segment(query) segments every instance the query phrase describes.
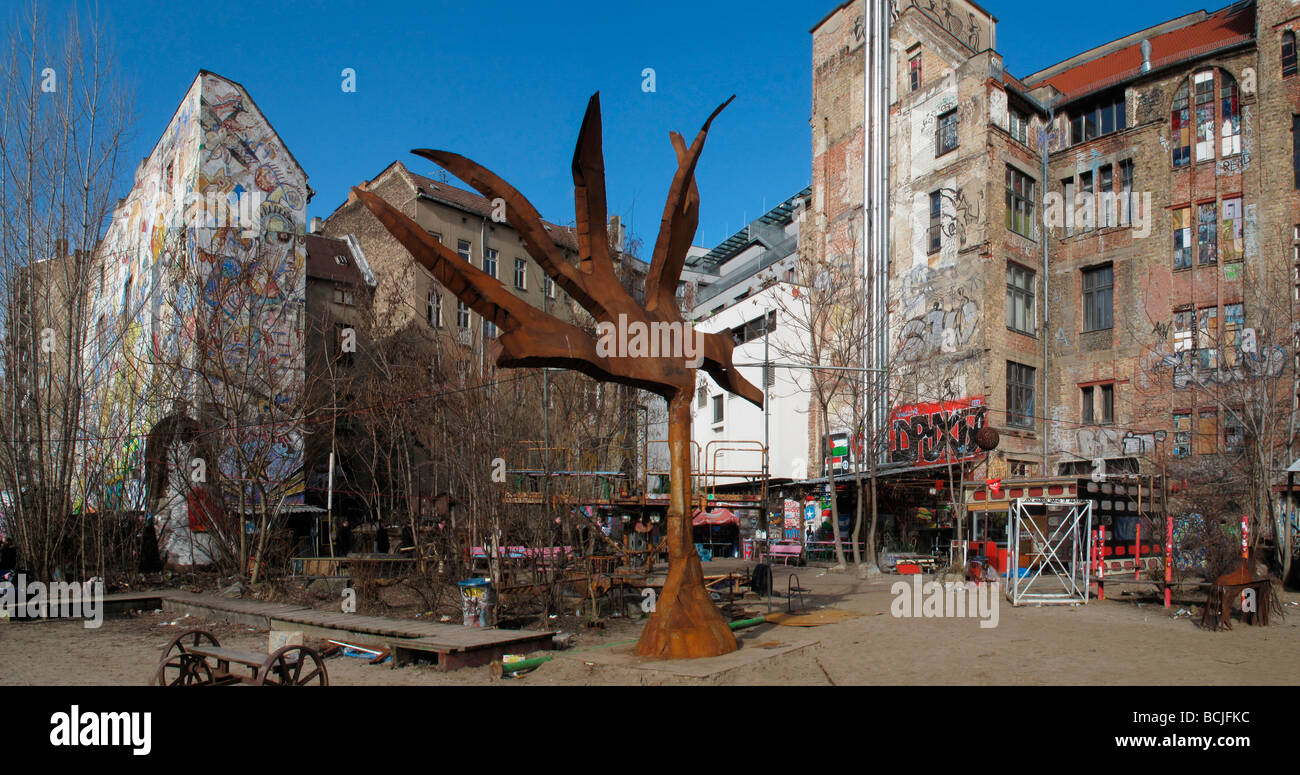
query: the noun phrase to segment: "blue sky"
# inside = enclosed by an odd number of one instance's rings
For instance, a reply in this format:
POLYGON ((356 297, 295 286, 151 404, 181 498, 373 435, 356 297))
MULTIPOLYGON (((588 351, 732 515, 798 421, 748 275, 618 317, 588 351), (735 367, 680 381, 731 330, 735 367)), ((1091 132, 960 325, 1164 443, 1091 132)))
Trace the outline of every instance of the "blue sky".
MULTIPOLYGON (((373 176, 396 158, 433 177, 437 167, 407 152, 416 146, 451 149, 483 163, 516 185, 549 220, 568 224, 573 218, 569 161, 586 100, 597 89, 602 93, 610 213, 624 215, 650 251, 676 161, 666 135, 673 128, 691 138, 713 107, 735 92, 737 99, 715 123, 697 175, 702 197, 701 227, 694 242, 710 247, 810 181, 811 27, 838 4, 833 0, 740 2, 607 0, 603 2, 438 2, 323 2, 134 0, 102 3, 124 71, 134 86, 139 119, 130 150, 133 159, 147 155, 200 67, 243 83, 306 170, 315 194, 308 215, 325 217, 346 198, 348 187, 373 176), (342 92, 342 69, 356 70, 356 92, 342 92), (641 72, 656 69, 656 92, 643 93, 641 72)), ((1009 73, 1023 76, 1072 54, 1204 6, 1170 0, 1098 0, 1087 5, 1021 0, 987 0, 982 4, 999 19, 997 43, 1009 73)), ((57 0, 44 4, 58 18, 83 0, 57 0)))

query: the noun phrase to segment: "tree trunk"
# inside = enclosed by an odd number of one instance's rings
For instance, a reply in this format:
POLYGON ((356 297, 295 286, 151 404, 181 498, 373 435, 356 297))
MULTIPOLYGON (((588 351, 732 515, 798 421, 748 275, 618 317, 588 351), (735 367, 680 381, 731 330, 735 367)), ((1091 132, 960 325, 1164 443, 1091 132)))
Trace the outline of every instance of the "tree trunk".
POLYGON ((668 575, 663 590, 639 640, 637 651, 639 656, 672 659, 697 658, 723 655, 737 650, 735 637, 705 589, 701 562, 695 550, 689 525, 690 457, 691 420, 690 411, 691 392, 679 391, 669 402, 670 502, 667 518, 668 575))

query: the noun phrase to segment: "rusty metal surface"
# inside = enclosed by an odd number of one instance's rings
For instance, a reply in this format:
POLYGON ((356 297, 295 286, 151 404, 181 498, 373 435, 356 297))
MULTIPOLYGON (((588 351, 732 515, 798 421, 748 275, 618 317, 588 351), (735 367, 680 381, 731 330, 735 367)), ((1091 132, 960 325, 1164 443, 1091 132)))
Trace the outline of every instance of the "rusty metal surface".
MULTIPOLYGON (((544 367, 573 369, 600 381, 625 384, 656 393, 669 402, 670 493, 667 529, 670 564, 667 582, 638 645, 639 654, 661 658, 690 658, 721 655, 736 649, 736 639, 705 591, 702 568, 686 524, 690 475, 690 403, 696 384, 695 370, 681 357, 600 356, 595 338, 577 326, 562 321, 526 303, 500 282, 451 251, 406 215, 369 191, 353 189, 354 193, 407 250, 462 302, 498 327, 501 333, 492 348, 496 363, 503 368, 544 367)), ((479 164, 454 153, 424 149, 413 151, 470 184, 487 198, 506 202, 506 219, 522 239, 529 254, 556 283, 601 324, 670 323, 690 331, 676 302, 676 287, 698 224, 700 199, 693 175, 712 122, 731 100, 722 104, 710 115, 689 147, 676 131, 669 135, 679 163, 666 202, 646 282, 644 308, 633 299, 616 276, 608 235, 599 93, 589 100, 572 161, 579 256, 577 265, 570 263, 545 228, 538 212, 520 192, 479 164)), ((703 369, 723 388, 761 406, 764 394, 741 375, 732 360, 734 344, 729 332, 699 335, 703 369)))

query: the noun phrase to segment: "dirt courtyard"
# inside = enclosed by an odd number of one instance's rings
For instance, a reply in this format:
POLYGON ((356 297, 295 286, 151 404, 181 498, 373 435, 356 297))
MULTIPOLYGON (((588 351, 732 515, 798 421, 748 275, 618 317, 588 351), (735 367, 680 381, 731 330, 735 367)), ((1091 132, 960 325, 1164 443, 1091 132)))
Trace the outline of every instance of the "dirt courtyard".
MULTIPOLYGON (((875 583, 815 568, 798 568, 797 573, 809 607, 835 607, 861 616, 817 627, 791 627, 768 623, 738 632, 743 649, 767 651, 768 656, 717 675, 692 677, 638 668, 631 649, 642 623, 632 618, 609 619, 604 630, 573 627, 574 645, 531 673, 515 679, 494 680, 488 667, 442 673, 421 665, 393 669, 344 655, 327 660, 331 685, 432 685, 769 684, 792 685, 916 684, 947 685, 1190 685, 1300 684, 1300 593, 1282 592, 1280 598, 1287 617, 1274 616, 1270 627, 1250 627, 1236 621, 1230 632, 1200 630, 1192 616, 1170 614, 1196 605, 1190 594, 1167 611, 1155 599, 1091 601, 1087 606, 1014 607, 1001 599, 996 627, 982 629, 978 618, 902 618, 891 615, 893 575, 875 583), (782 648, 810 641, 816 642, 785 653, 782 648)), ((139 685, 149 683, 166 643, 182 629, 200 625, 212 631, 224 646, 266 652, 267 633, 246 626, 214 623, 151 610, 140 615, 107 617, 99 629, 85 629, 80 621, 0 622, 0 685, 139 685)), ((789 572, 776 568, 774 610, 782 610, 789 572)), ((766 601, 749 601, 750 612, 766 613, 766 601)))

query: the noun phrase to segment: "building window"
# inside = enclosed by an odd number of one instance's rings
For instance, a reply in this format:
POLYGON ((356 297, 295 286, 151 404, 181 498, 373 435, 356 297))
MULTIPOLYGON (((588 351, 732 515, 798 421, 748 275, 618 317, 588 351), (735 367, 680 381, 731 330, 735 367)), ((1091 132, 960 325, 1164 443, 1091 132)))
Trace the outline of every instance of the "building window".
POLYGON ((1223 311, 1223 351, 1225 365, 1230 368, 1235 367, 1238 362, 1245 329, 1244 310, 1244 304, 1240 303, 1224 304, 1223 311))
POLYGON ((1191 219, 1191 211, 1190 207, 1174 209, 1173 214, 1174 266, 1175 270, 1189 268, 1192 264, 1191 219))
POLYGON ((927 233, 927 253, 932 254, 940 251, 942 243, 942 197, 941 192, 937 191, 930 194, 929 225, 927 233))
POLYGON ((1089 332, 1113 328, 1113 289, 1114 283, 1113 266, 1104 266, 1096 268, 1084 270, 1082 279, 1084 317, 1084 331, 1089 332))
POLYGON ((1200 162, 1214 157, 1215 114, 1214 95, 1214 72, 1203 72, 1195 75, 1193 81, 1196 123, 1195 128, 1195 159, 1200 162))
POLYGON ((920 89, 923 81, 922 64, 921 52, 918 52, 909 58, 909 73, 910 87, 911 91, 916 91, 920 89))
POLYGON ((1027 146, 1029 144, 1028 125, 1028 118, 1026 114, 1013 108, 1009 110, 1009 132, 1013 138, 1022 144, 1027 146))
POLYGON ((1032 239, 1034 235, 1034 180, 1014 167, 1008 166, 1005 173, 1006 189, 1006 227, 1018 234, 1032 239))
POLYGON ((435 241, 441 244, 443 239, 442 234, 437 232, 430 232, 431 236, 433 237, 435 241))
POLYGON ((1244 445, 1244 431, 1242 422, 1236 412, 1228 410, 1224 414, 1223 424, 1224 438, 1224 451, 1230 453, 1239 453, 1243 451, 1244 445))
POLYGON ((1120 161, 1120 196, 1123 201, 1120 208, 1120 215, 1119 224, 1126 227, 1132 223, 1132 217, 1136 214, 1137 200, 1133 195, 1135 172, 1133 159, 1128 159, 1120 161))
POLYGON ((1292 127, 1293 143, 1293 168, 1294 188, 1300 191, 1300 115, 1293 115, 1292 127))
POLYGON ((1243 227, 1242 212, 1242 201, 1240 197, 1223 200, 1222 225, 1221 232, 1223 238, 1218 250, 1224 263, 1243 260, 1244 255, 1243 227))
POLYGON ((472 263, 471 250, 471 243, 464 240, 458 240, 457 254, 464 260, 472 263))
POLYGON ((1216 369, 1218 365, 1217 350, 1219 329, 1218 324, 1218 307, 1206 307, 1197 311, 1197 318, 1196 361, 1199 367, 1204 370, 1216 369))
POLYGON ((1217 231, 1218 223, 1215 203, 1203 203, 1198 206, 1197 238, 1198 242, 1198 265, 1207 265, 1217 263, 1217 231))
POLYGON ((1239 94, 1236 82, 1230 78, 1224 78, 1220 89, 1222 120, 1220 157, 1227 157, 1241 153, 1241 130, 1239 94))
POLYGON ((1191 453, 1191 414, 1173 414, 1174 440, 1173 453, 1174 457, 1189 457, 1191 453))
POLYGON ((350 306, 354 305, 354 294, 352 289, 342 285, 335 285, 333 289, 333 301, 338 304, 350 306))
POLYGON ((712 398, 713 419, 712 421, 715 425, 723 422, 724 418, 724 396, 718 395, 712 398))
POLYGON ((434 328, 439 329, 443 328, 442 313, 442 298, 440 293, 436 291, 432 291, 428 293, 427 304, 427 317, 429 325, 434 328))
POLYGON ((1027 461, 1015 460, 1009 460, 1008 463, 1010 476, 1014 478, 1024 478, 1032 475, 1036 475, 1037 468, 1036 464, 1027 461))
POLYGON ((493 339, 497 337, 498 333, 498 328, 494 322, 484 319, 483 334, 486 339, 493 339))
POLYGON ((1191 155, 1191 126, 1188 93, 1188 85, 1184 84, 1177 93, 1172 105, 1171 116, 1172 163, 1174 167, 1184 166, 1190 163, 1191 155))
POLYGON ((708 391, 707 386, 702 386, 697 389, 697 406, 702 409, 707 405, 708 399, 708 391))
POLYGON ((1082 215, 1077 224, 1083 232, 1091 230, 1095 224, 1095 205, 1093 172, 1089 171, 1079 174, 1079 197, 1084 207, 1082 215))
POLYGON ((1215 454, 1218 450, 1218 415, 1217 410, 1200 410, 1198 414, 1196 434, 1196 454, 1201 455, 1215 454))
POLYGON ((743 325, 732 329, 732 334, 734 345, 739 346, 751 341, 758 339, 775 330, 776 326, 776 314, 774 310, 764 315, 748 321, 743 325))
POLYGON ((939 116, 937 124, 936 149, 936 156, 940 156, 958 148, 958 113, 955 109, 939 116))
POLYGON ((1099 170, 1098 192, 1102 207, 1100 208, 1102 213, 1100 227, 1110 227, 1116 225, 1116 220, 1114 192, 1113 169, 1112 165, 1102 165, 1099 170))
POLYGON ((1283 32, 1282 37, 1281 54, 1282 76, 1287 77, 1294 76, 1297 72, 1296 34, 1292 31, 1288 30, 1283 32))
POLYGON ((1035 368, 1009 361, 1007 365, 1007 425, 1031 429, 1034 425, 1034 414, 1035 368))
POLYGON ((484 252, 484 257, 483 268, 485 273, 494 278, 498 278, 498 258, 499 254, 497 250, 488 248, 484 252))
POLYGON ((1035 310, 1034 305, 1035 295, 1034 272, 1019 265, 1009 262, 1007 266, 1007 327, 1015 331, 1032 336, 1035 335, 1035 310))
POLYGON ((457 328, 462 331, 467 331, 470 326, 470 308, 462 301, 458 301, 457 316, 457 328))
POLYGON ((555 284, 551 277, 548 275, 543 277, 543 290, 544 294, 547 298, 554 299, 555 297, 555 284))
POLYGON ((1066 236, 1071 236, 1074 231, 1074 220, 1073 216, 1075 205, 1075 190, 1073 177, 1062 180, 1063 202, 1066 212, 1064 230, 1066 236))
POLYGON ((1082 423, 1086 425, 1109 425, 1114 423, 1114 384, 1081 387, 1082 411, 1082 423))
POLYGON ((1121 95, 1104 99, 1079 108, 1077 113, 1072 115, 1070 126, 1070 141, 1072 145, 1088 141, 1126 128, 1126 99, 1121 95))
POLYGON ((1187 355, 1176 358, 1174 369, 1174 383, 1177 387, 1185 380, 1188 372, 1187 365, 1194 357, 1195 341, 1193 332, 1195 323, 1195 311, 1190 309, 1175 311, 1173 323, 1173 353, 1187 353, 1187 355))
POLYGON ((526 290, 527 263, 525 259, 519 258, 515 258, 514 281, 515 288, 522 290, 526 290))

